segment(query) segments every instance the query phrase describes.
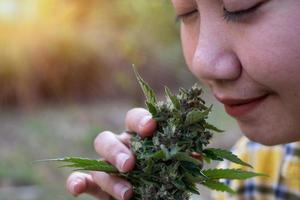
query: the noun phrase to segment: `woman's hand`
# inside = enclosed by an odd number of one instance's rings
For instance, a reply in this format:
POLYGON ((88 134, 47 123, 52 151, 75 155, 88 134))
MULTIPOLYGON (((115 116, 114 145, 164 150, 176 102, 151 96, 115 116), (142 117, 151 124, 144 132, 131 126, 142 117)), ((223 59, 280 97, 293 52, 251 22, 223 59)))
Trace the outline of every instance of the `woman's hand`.
MULTIPOLYGON (((151 136, 156 128, 156 122, 151 118, 151 114, 146 110, 142 108, 134 108, 127 112, 125 123, 127 131, 119 135, 117 135, 109 131, 101 132, 96 138, 94 142, 94 147, 97 153, 104 159, 115 166, 122 172, 127 172, 133 169, 135 164, 135 158, 129 147, 130 138, 131 138, 130 132, 136 132, 142 137, 151 136)), ((132 194, 132 185, 122 178, 102 172, 92 172, 89 174, 78 172, 74 172, 68 177, 66 185, 69 192, 75 196, 85 193, 89 194, 100 200, 110 200, 110 195, 119 200, 127 200, 131 198, 132 194)))

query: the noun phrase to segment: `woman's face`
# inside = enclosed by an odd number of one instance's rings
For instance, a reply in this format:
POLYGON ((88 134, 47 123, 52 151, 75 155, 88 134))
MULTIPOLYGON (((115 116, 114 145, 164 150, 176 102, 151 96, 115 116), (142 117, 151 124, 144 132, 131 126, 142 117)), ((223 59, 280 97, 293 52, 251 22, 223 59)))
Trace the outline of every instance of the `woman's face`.
POLYGON ((295 0, 172 0, 174 6, 181 23, 181 36, 184 55, 190 71, 211 88, 212 92, 220 102, 224 104, 226 112, 235 118, 244 134, 251 139, 263 144, 270 145, 292 142, 300 140, 300 0, 295 0))

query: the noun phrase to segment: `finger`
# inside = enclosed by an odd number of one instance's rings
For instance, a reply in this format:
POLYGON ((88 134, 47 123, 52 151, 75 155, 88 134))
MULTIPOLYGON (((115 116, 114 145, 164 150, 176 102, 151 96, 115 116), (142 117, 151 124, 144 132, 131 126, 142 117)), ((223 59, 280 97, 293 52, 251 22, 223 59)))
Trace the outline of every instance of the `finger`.
POLYGON ((152 117, 150 113, 146 110, 142 108, 136 108, 129 110, 126 115, 125 121, 126 127, 128 130, 136 132, 143 137, 147 137, 152 135, 156 128, 156 122, 152 117))
POLYGON ((77 196, 81 194, 86 193, 91 195, 98 199, 104 200, 108 200, 109 199, 109 195, 102 190, 100 188, 93 180, 91 175, 79 172, 73 172, 68 178, 66 183, 66 187, 67 189, 72 195, 77 196))
POLYGON ((92 172, 91 174, 93 179, 95 183, 102 188, 102 190, 106 192, 118 200, 128 200, 132 196, 133 188, 132 190, 132 185, 128 182, 117 176, 106 174, 108 173, 100 172, 92 172))
POLYGON ((131 138, 132 136, 133 135, 129 133, 125 131, 125 132, 122 133, 116 136, 120 141, 128 147, 129 147, 131 138))
POLYGON ((119 171, 123 172, 127 172, 134 168, 135 161, 135 157, 134 156, 127 146, 120 141, 117 137, 116 135, 111 132, 107 131, 104 131, 97 136, 94 142, 94 147, 97 153, 98 153, 106 160, 118 168, 119 171))

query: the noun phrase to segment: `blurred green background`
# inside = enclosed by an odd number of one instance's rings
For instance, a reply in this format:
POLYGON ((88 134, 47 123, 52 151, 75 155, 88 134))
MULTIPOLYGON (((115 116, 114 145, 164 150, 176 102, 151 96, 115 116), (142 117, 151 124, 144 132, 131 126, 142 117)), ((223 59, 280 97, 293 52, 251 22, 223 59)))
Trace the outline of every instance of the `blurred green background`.
MULTIPOLYGON (((179 25, 175 22, 170 0, 28 0, 0 0, 0 160, 0 200, 68 200, 75 199, 65 191, 65 181, 70 170, 57 168, 56 163, 33 163, 34 160, 72 155, 86 157, 99 158, 93 149, 93 140, 98 133, 104 130, 111 130, 118 133, 124 130, 124 116, 131 107, 144 106, 143 96, 134 76, 131 65, 135 64, 143 77, 158 93, 162 93, 164 85, 168 85, 173 91, 180 86, 188 87, 198 81, 187 71, 180 48, 179 33, 179 25)), ((222 107, 215 102, 207 91, 204 99, 215 105, 210 120, 220 128, 228 132, 215 137, 212 143, 213 146, 229 148, 239 136, 236 126, 224 113, 222 107)), ((201 188, 201 199, 209 199, 207 190, 201 188)), ((80 199, 93 199, 84 195, 80 199)), ((196 195, 193 199, 199 199, 196 195)))

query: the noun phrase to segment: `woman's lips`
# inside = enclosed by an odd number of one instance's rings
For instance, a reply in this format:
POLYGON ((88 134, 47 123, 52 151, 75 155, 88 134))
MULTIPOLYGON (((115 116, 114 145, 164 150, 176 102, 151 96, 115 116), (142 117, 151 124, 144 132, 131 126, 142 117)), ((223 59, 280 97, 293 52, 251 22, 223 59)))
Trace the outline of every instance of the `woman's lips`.
POLYGON ((263 96, 247 99, 240 99, 224 98, 222 99, 217 97, 218 100, 224 104, 225 109, 228 114, 234 117, 238 117, 246 114, 250 112, 260 105, 268 96, 269 95, 263 95, 263 96))

